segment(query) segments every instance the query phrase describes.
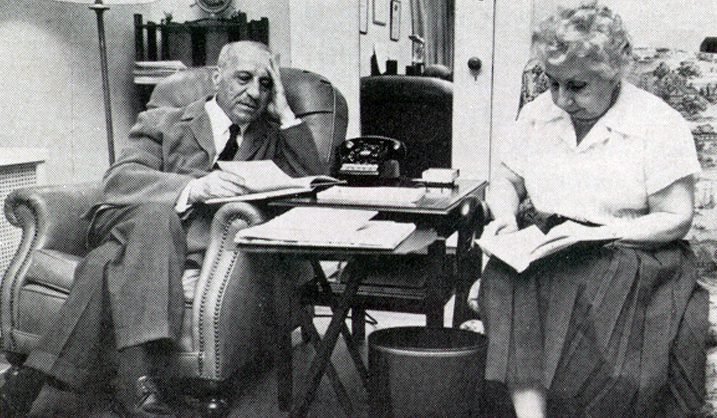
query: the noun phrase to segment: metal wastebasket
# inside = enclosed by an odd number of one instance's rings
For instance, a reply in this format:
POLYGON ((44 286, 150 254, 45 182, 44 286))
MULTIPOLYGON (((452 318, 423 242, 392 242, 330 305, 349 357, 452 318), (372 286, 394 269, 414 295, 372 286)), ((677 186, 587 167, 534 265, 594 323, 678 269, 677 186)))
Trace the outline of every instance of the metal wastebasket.
POLYGON ((477 417, 484 373, 487 338, 481 334, 465 330, 451 328, 395 327, 375 331, 368 336, 370 381, 369 388, 369 418, 414 418, 423 417, 440 418, 477 417))

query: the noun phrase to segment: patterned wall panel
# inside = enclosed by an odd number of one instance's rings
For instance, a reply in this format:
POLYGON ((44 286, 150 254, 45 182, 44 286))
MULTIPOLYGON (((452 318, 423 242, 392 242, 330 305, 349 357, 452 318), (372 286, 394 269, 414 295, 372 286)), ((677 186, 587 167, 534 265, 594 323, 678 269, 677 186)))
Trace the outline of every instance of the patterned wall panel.
MULTIPOLYGON (((9 193, 18 188, 35 185, 37 181, 36 163, 28 163, 26 164, 19 164, 0 167, 0 202, 3 202, 9 193)), ((21 235, 21 229, 12 226, 6 219, 3 214, 0 218, 0 277, 4 275, 5 271, 11 260, 20 241, 21 235)))

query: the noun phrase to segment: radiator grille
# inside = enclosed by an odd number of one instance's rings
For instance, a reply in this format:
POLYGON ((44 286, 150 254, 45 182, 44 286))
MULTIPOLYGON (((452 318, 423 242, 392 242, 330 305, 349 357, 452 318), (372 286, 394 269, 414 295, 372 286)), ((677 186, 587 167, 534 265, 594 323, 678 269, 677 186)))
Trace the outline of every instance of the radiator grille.
MULTIPOLYGON (((9 193, 16 189, 35 185, 37 181, 36 163, 27 163, 0 167, 0 202, 4 204, 5 199, 9 193)), ((0 277, 4 276, 4 274, 18 246, 21 238, 21 229, 13 226, 8 222, 3 214, 0 218, 0 277)))

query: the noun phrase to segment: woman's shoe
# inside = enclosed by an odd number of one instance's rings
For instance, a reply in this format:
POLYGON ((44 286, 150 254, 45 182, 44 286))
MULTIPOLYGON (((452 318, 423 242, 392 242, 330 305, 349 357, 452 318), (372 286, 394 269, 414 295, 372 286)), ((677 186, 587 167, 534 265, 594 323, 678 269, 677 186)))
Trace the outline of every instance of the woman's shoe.
POLYGON ((112 409, 119 415, 124 418, 174 418, 177 416, 172 408, 163 401, 157 385, 151 376, 141 376, 133 383, 127 383, 134 386, 134 393, 132 393, 132 388, 122 388, 119 392, 119 396, 116 396, 112 409))

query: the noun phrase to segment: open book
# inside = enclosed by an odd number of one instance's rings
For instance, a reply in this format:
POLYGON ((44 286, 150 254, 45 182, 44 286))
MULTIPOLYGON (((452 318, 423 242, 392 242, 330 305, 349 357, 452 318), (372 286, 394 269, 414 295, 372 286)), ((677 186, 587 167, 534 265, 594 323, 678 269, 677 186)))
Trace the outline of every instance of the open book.
POLYGON ((288 175, 284 172, 271 160, 258 160, 254 161, 217 161, 219 169, 237 174, 245 180, 245 187, 250 193, 238 196, 208 199, 206 204, 224 203, 234 201, 244 201, 261 200, 269 198, 293 195, 312 191, 319 187, 346 183, 344 181, 328 176, 322 175, 308 176, 295 178, 288 175))
POLYGON ((240 230, 235 237, 235 242, 262 245, 288 245, 314 247, 331 247, 385 249, 394 249, 416 229, 415 224, 380 220, 369 220, 378 213, 369 210, 326 208, 328 207, 296 207, 262 224, 240 230))
POLYGON ((596 242, 603 241, 607 242, 619 239, 609 227, 590 227, 571 221, 567 221, 553 228, 545 235, 535 224, 516 232, 492 236, 483 236, 476 242, 484 251, 500 259, 512 267, 518 272, 524 271, 532 262, 580 242, 596 242))

